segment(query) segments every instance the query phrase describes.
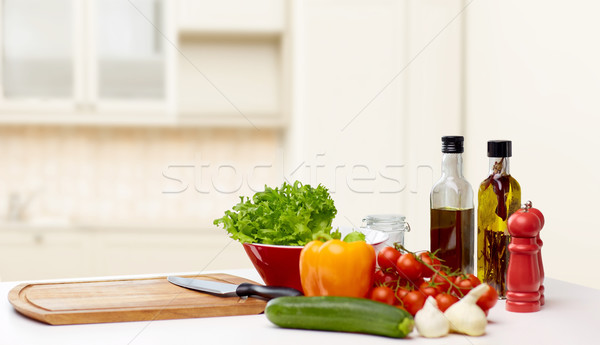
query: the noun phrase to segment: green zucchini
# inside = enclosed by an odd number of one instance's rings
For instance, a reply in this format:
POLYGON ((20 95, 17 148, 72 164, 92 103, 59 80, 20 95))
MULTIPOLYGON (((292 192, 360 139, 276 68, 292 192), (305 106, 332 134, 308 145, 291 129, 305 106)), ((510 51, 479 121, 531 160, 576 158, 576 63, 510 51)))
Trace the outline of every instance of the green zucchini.
POLYGON ((270 300, 266 306, 265 313, 268 320, 280 327, 317 330, 363 333, 399 338, 405 337, 413 330, 414 322, 413 317, 406 311, 383 303, 361 298, 325 296, 315 297, 297 296, 299 297, 281 297, 270 300))

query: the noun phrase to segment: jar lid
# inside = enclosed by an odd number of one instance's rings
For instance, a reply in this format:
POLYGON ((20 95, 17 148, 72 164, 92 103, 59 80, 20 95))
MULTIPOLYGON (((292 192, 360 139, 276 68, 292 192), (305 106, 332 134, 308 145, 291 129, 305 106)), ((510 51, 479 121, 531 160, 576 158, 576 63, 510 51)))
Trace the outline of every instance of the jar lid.
POLYGON ((410 231, 410 227, 405 220, 405 216, 396 214, 379 214, 375 215, 367 215, 363 220, 363 226, 376 230, 385 231, 410 231))

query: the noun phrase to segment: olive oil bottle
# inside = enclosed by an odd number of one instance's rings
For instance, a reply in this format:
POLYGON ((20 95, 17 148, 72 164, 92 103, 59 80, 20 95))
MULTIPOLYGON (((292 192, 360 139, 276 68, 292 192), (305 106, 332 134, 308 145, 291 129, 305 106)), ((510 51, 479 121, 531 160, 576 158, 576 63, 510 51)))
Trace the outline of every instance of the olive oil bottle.
POLYGON ((463 143, 465 139, 461 136, 443 136, 442 141, 442 175, 440 179, 432 188, 430 199, 431 203, 430 216, 431 223, 430 232, 430 250, 435 253, 440 259, 444 260, 444 264, 455 270, 459 270, 466 273, 473 273, 474 267, 474 218, 473 191, 471 186, 462 174, 462 154, 464 150, 463 143))
POLYGON ((507 221, 511 214, 520 208, 521 191, 519 183, 510 175, 510 158, 512 154, 512 141, 496 140, 488 142, 489 172, 488 177, 480 184, 478 194, 477 229, 477 276, 483 281, 496 289, 501 299, 506 297, 506 275, 509 257, 508 246, 510 239, 507 229, 507 221))

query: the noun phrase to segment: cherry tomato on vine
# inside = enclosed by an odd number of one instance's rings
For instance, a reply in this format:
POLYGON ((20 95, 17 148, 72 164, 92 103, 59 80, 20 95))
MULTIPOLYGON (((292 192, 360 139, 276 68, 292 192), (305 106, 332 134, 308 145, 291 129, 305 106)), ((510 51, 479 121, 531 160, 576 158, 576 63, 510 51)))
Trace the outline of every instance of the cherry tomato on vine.
POLYGON ((409 284, 412 288, 414 290, 418 290, 422 283, 426 281, 422 278, 418 278, 420 279, 414 280, 409 282, 409 284))
POLYGON ((425 281, 419 286, 419 291, 421 291, 426 297, 426 298, 430 296, 434 297, 440 293, 440 292, 434 285, 434 283, 425 281))
POLYGON ((434 297, 435 298, 437 302, 439 310, 443 312, 449 307, 455 303, 459 301, 459 299, 455 296, 451 294, 447 293, 441 293, 434 297))
POLYGON ((449 280, 453 280, 454 278, 453 277, 449 277, 446 272, 441 271, 437 271, 432 277, 430 281, 434 281, 433 282, 436 286, 440 292, 448 292, 450 289, 451 285, 449 280))
POLYGON ((496 290, 492 287, 490 285, 490 288, 478 299, 476 303, 482 310, 487 311, 493 307, 497 302, 498 298, 498 294, 496 290))
POLYGON ((370 299, 376 301, 384 303, 391 305, 395 305, 398 302, 392 289, 386 286, 381 286, 373 288, 370 294, 370 299))
POLYGON ((379 269, 375 271, 374 278, 374 285, 379 286, 386 286, 393 287, 397 284, 398 278, 397 273, 394 271, 384 271, 379 269))
POLYGON ((420 259, 426 264, 435 268, 433 270, 425 265, 422 265, 422 276, 428 278, 432 276, 435 272, 435 271, 439 271, 441 264, 440 260, 436 258, 432 258, 430 252, 424 252, 419 255, 420 259))
POLYGON ((418 261, 413 253, 406 253, 401 255, 397 261, 396 266, 399 276, 412 282, 414 282, 420 278, 422 274, 422 269, 423 265, 418 261))
POLYGON ((458 296, 464 296, 473 288, 481 284, 480 280, 472 274, 462 275, 457 276, 454 282, 455 286, 454 291, 458 296))
POLYGON ((419 291, 411 291, 402 299, 405 309, 413 316, 422 308, 424 304, 426 299, 424 295, 419 291))
POLYGON ((393 247, 384 247, 377 255, 377 262, 380 268, 384 270, 389 269, 396 269, 396 263, 401 255, 401 253, 393 247))
POLYGON ((468 279, 472 282, 474 287, 479 285, 481 284, 481 280, 478 277, 473 274, 468 274, 468 279))
POLYGON ((405 307, 402 305, 396 305, 396 307, 405 311, 407 311, 405 307))
POLYGON ((397 299, 402 300, 408 293, 413 291, 405 287, 398 287, 395 293, 397 298, 397 299))

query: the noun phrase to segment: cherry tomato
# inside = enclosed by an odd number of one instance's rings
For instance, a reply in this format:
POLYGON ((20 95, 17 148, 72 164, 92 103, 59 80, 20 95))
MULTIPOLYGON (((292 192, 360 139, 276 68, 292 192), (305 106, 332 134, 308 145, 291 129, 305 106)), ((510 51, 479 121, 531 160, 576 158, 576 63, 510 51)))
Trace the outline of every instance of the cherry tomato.
POLYGON ((455 296, 451 294, 447 293, 441 293, 434 297, 435 298, 437 302, 439 310, 443 312, 449 307, 455 303, 459 301, 459 299, 455 296))
POLYGON ((422 276, 428 278, 432 276, 435 272, 440 270, 441 264, 440 260, 431 257, 432 254, 429 252, 424 252, 419 255, 419 256, 422 261, 426 264, 435 268, 433 270, 425 265, 422 265, 422 276))
POLYGON ((393 271, 383 271, 379 269, 375 271, 374 278, 374 285, 379 286, 384 286, 393 287, 397 284, 398 278, 397 274, 393 271))
POLYGON ((385 286, 380 286, 372 289, 370 296, 370 299, 376 301, 384 303, 391 305, 393 305, 397 304, 397 299, 396 299, 394 291, 390 288, 385 286))
POLYGON ((414 290, 418 290, 422 283, 426 281, 422 278, 418 278, 420 279, 414 280, 409 282, 409 284, 412 288, 414 290))
POLYGON ((396 305, 396 307, 405 311, 407 311, 404 306, 400 305, 396 305))
POLYGON ((434 281, 433 282, 436 286, 440 292, 449 292, 451 286, 449 280, 450 280, 454 279, 452 277, 448 277, 447 273, 446 273, 442 271, 437 271, 432 277, 430 281, 434 281))
POLYGON ((490 288, 478 299, 476 303, 480 308, 486 312, 494 306, 497 302, 498 298, 498 294, 496 290, 492 287, 490 285, 490 288))
POLYGON ((399 287, 396 291, 396 293, 395 293, 398 300, 403 300, 403 299, 408 293, 412 291, 406 287, 399 287))
POLYGON ((426 298, 421 292, 417 291, 410 291, 402 300, 403 304, 405 308, 410 314, 414 316, 423 306, 425 302, 426 298))
POLYGON ((520 237, 535 237, 541 228, 541 221, 539 217, 535 214, 526 210, 521 209, 510 216, 507 223, 510 235, 517 235, 520 237))
POLYGON ((435 287, 433 282, 429 282, 425 281, 419 286, 419 291, 421 291, 426 297, 430 296, 434 297, 441 292, 435 287))
POLYGON ((481 284, 481 281, 478 277, 473 274, 468 274, 468 279, 473 283, 473 287, 477 286, 481 284))
POLYGON ((399 276, 408 280, 411 282, 414 282, 420 278, 422 273, 422 268, 423 266, 416 258, 413 253, 406 253, 401 255, 397 261, 396 266, 399 276))
POLYGON ((454 283, 458 288, 454 288, 454 292, 459 296, 465 296, 471 289, 475 287, 481 283, 477 277, 472 274, 462 275, 457 276, 454 283))
POLYGON ((384 270, 389 269, 395 269, 396 262, 401 255, 401 253, 393 247, 385 247, 378 253, 377 258, 377 262, 380 268, 384 270))

